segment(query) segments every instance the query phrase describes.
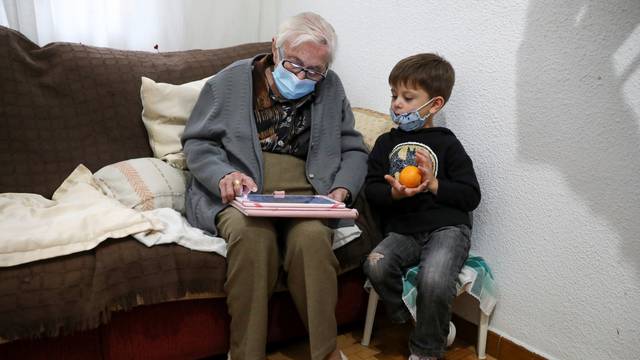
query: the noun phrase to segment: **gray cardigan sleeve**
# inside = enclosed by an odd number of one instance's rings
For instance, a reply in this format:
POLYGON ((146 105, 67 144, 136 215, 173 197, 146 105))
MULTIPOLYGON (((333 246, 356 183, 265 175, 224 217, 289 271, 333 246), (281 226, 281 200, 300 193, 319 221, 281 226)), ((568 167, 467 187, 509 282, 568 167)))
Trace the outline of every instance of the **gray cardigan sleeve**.
POLYGON ((219 182, 226 174, 236 171, 229 163, 226 152, 222 146, 222 139, 227 133, 221 121, 216 121, 216 117, 220 112, 220 103, 214 93, 212 83, 215 78, 205 84, 194 107, 181 138, 188 167, 195 178, 212 193, 220 196, 219 182))
POLYGON ((367 169, 367 160, 368 154, 361 134, 354 128, 355 122, 354 116, 348 99, 344 96, 342 107, 341 146, 341 161, 340 166, 331 189, 341 187, 345 188, 350 192, 352 202, 356 198, 365 178, 367 169))

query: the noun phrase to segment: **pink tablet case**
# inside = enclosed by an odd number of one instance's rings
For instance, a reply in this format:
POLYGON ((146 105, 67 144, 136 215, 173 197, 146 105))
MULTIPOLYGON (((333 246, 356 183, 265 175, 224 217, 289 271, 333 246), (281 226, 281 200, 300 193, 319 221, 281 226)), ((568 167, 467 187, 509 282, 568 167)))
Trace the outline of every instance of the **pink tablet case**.
POLYGON ((285 194, 283 202, 274 203, 266 202, 253 201, 244 197, 237 197, 230 204, 247 216, 266 217, 285 217, 308 218, 343 218, 354 219, 358 217, 358 212, 354 209, 346 208, 344 203, 334 201, 327 197, 319 195, 311 196, 307 196, 307 198, 315 197, 318 198, 327 199, 332 203, 326 204, 309 204, 297 202, 295 203, 286 203, 287 196, 285 194))

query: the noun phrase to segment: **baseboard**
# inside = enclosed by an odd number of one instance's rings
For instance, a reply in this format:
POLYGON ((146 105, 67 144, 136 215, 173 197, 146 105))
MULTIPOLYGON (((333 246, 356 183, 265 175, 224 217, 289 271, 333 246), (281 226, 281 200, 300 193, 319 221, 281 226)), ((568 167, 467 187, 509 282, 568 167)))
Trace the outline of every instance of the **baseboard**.
MULTIPOLYGON (((487 337, 486 353, 498 360, 547 360, 547 358, 532 352, 522 346, 517 344, 506 338, 501 336, 490 330, 489 331, 487 337)), ((456 337, 461 339, 470 344, 476 344, 477 340, 477 325, 472 323, 461 317, 453 314, 452 319, 456 327, 456 337)))

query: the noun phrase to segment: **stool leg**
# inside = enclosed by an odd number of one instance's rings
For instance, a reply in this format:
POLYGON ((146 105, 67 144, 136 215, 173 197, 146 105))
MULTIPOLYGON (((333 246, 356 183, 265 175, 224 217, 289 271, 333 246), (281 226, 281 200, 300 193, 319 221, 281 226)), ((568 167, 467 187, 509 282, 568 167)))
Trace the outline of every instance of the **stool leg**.
POLYGON ((367 310, 364 329, 363 336, 361 343, 364 347, 369 345, 372 332, 373 322, 374 324, 376 310, 378 301, 379 300, 379 296, 375 290, 371 288, 368 301, 368 305, 367 310))
POLYGON ((488 328, 489 316, 484 313, 485 312, 480 311, 480 319, 478 327, 478 339, 477 343, 478 359, 486 359, 486 344, 487 340, 488 328))

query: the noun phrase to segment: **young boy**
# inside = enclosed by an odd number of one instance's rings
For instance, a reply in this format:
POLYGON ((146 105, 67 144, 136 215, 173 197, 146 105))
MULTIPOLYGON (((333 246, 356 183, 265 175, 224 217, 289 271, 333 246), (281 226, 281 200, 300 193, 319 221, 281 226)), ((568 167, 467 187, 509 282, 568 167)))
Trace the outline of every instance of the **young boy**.
POLYGON ((402 277, 407 268, 421 264, 417 280, 416 326, 409 340, 410 360, 436 359, 444 357, 451 313, 451 306, 456 294, 456 279, 468 255, 471 223, 469 213, 477 207, 480 201, 480 191, 471 160, 454 134, 449 129, 433 126, 433 118, 449 99, 454 82, 454 70, 446 60, 435 54, 419 54, 401 60, 392 70, 389 79, 391 90, 391 118, 399 127, 379 137, 369 157, 366 193, 368 199, 382 215, 386 237, 372 252, 363 266, 365 273, 385 304, 392 321, 402 323, 412 318, 402 299, 402 277), (413 188, 401 184, 395 177, 409 164, 419 167, 419 185, 413 188))

